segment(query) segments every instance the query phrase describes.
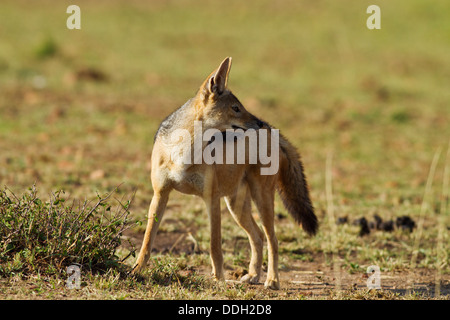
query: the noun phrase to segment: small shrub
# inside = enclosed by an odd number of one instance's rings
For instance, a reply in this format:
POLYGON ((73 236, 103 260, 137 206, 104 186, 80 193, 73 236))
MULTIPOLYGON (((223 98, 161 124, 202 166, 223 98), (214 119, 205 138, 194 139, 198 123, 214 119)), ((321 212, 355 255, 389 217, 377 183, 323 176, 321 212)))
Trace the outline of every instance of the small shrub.
MULTIPOLYGON (((124 204, 117 200, 118 204, 114 214, 108 200, 114 192, 102 197, 97 194, 97 201, 89 201, 79 202, 78 207, 75 200, 69 206, 62 196, 65 192, 61 191, 53 193, 48 201, 43 201, 37 197, 37 191, 34 185, 31 189, 20 198, 7 189, 0 189, 0 275, 7 276, 14 272, 26 273, 31 272, 50 273, 64 273, 67 266, 73 264, 77 264, 92 271, 103 271, 111 267, 118 267, 121 262, 116 254, 116 250, 121 243, 121 234, 133 224, 128 220, 130 200, 124 204)), ((130 253, 134 254, 134 247, 130 253)))

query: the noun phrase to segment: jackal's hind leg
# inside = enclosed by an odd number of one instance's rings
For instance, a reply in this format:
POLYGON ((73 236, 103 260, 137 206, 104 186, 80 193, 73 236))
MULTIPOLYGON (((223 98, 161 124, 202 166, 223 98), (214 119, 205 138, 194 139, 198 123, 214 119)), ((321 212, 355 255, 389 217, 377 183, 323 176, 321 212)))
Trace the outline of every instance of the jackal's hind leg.
POLYGON ((233 217, 240 227, 241 226, 248 235, 251 248, 251 258, 249 266, 249 272, 241 278, 241 282, 252 283, 258 283, 261 274, 263 254, 263 242, 264 234, 258 226, 252 216, 251 211, 251 200, 247 185, 241 185, 241 186, 235 196, 229 197, 225 197, 225 201, 230 212, 233 217))
POLYGON ((274 223, 274 192, 268 192, 267 190, 274 189, 267 186, 252 184, 251 189, 252 198, 256 205, 262 222, 263 229, 267 239, 268 255, 268 263, 267 278, 265 282, 265 287, 276 290, 280 288, 278 269, 278 243, 275 232, 274 223))

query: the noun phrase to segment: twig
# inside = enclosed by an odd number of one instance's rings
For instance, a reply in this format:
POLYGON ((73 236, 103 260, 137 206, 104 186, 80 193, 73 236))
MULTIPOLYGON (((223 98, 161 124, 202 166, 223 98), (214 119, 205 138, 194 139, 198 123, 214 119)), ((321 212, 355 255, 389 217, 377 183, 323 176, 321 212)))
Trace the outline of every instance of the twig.
MULTIPOLYGON (((416 267, 416 262, 418 254, 418 249, 420 241, 422 235, 424 219, 424 215, 428 207, 428 196, 431 192, 432 184, 436 168, 441 152, 441 147, 436 152, 433 159, 430 167, 426 185, 424 195, 422 201, 421 208, 419 213, 419 217, 418 224, 414 240, 412 253, 410 265, 413 272, 416 267)), ((408 287, 408 292, 412 287, 413 277, 408 277, 409 286, 408 287)))
POLYGON ((449 186, 450 180, 450 141, 448 146, 445 165, 443 177, 442 197, 441 200, 440 215, 438 218, 438 233, 437 240, 436 257, 437 255, 436 264, 435 292, 435 297, 439 297, 440 295, 441 264, 443 247, 444 225, 444 220, 448 214, 450 190, 449 186))
POLYGON ((330 240, 332 244, 332 253, 333 267, 335 275, 336 281, 336 290, 339 292, 341 289, 341 278, 340 267, 337 254, 336 242, 337 234, 337 230, 336 221, 334 213, 334 208, 332 188, 332 159, 333 155, 331 151, 327 154, 326 165, 326 186, 327 212, 331 229, 331 238, 330 240))

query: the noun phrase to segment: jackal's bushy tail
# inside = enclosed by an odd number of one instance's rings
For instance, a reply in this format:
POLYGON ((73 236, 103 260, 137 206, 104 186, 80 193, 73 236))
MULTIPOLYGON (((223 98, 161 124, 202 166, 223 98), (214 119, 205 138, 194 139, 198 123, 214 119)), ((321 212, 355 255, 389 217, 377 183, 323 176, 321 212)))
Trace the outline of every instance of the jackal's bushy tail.
POLYGON ((280 169, 279 178, 277 184, 277 189, 283 202, 285 207, 297 223, 301 224, 303 228, 309 235, 313 235, 317 232, 318 226, 318 222, 314 212, 314 208, 310 199, 308 187, 304 173, 303 166, 300 156, 295 148, 287 139, 280 135, 280 147, 281 151, 280 156, 280 169))

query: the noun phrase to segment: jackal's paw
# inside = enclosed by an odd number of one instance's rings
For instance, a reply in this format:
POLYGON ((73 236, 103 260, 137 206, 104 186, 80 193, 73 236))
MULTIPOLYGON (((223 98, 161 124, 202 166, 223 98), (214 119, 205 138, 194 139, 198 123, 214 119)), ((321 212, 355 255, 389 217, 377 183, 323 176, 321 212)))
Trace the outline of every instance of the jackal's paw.
POLYGON ((217 281, 221 282, 225 281, 225 278, 223 273, 217 274, 212 273, 212 276, 215 281, 217 281))
POLYGON ((131 272, 129 272, 133 275, 137 275, 140 274, 143 269, 143 265, 138 263, 136 263, 132 268, 131 272))
POLYGON ((268 280, 270 279, 266 280, 265 285, 264 283, 265 288, 268 288, 274 290, 278 290, 280 289, 280 285, 279 281, 275 280, 268 280))
POLYGON ((259 282, 259 276, 257 275, 245 274, 247 275, 242 276, 240 280, 242 282, 246 283, 255 284, 259 282))

